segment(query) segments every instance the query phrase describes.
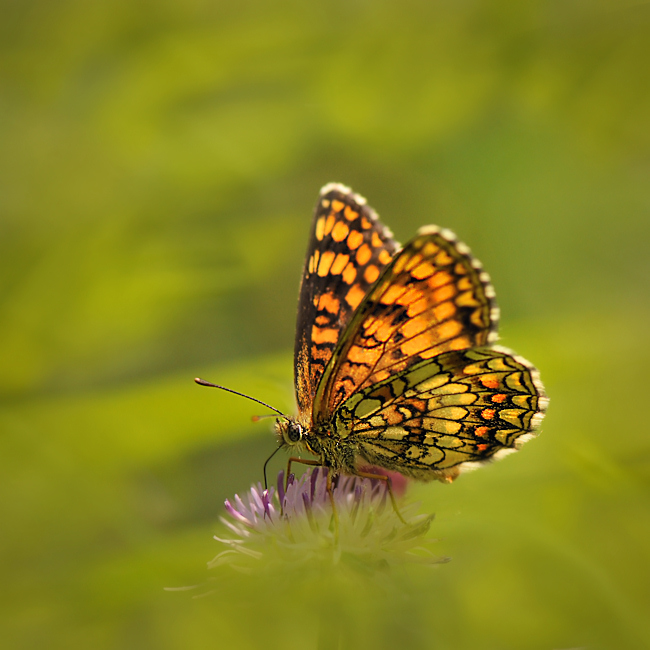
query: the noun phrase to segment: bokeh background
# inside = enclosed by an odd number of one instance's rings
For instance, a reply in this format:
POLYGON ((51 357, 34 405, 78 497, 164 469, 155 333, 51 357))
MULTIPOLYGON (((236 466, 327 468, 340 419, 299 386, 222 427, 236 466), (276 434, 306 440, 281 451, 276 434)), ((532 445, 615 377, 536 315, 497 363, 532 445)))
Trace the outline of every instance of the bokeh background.
POLYGON ((250 423, 256 404, 192 384, 197 375, 247 392, 284 410, 293 410, 292 353, 297 292, 313 206, 323 183, 340 180, 365 195, 402 242, 427 222, 451 228, 470 245, 493 278, 502 312, 502 342, 538 364, 552 401, 541 436, 517 454, 448 485, 414 485, 410 497, 435 514, 436 549, 453 560, 419 576, 410 593, 382 594, 380 607, 366 594, 345 604, 357 648, 534 649, 650 648, 650 428, 648 423, 650 342, 650 4, 631 0, 238 1, 194 0, 4 0, 0 5, 0 511, 2 646, 12 648, 316 648, 319 602, 269 598, 264 588, 225 601, 162 591, 207 580, 206 562, 221 550, 215 541, 223 500, 260 479, 262 462, 276 445, 268 422, 250 423))

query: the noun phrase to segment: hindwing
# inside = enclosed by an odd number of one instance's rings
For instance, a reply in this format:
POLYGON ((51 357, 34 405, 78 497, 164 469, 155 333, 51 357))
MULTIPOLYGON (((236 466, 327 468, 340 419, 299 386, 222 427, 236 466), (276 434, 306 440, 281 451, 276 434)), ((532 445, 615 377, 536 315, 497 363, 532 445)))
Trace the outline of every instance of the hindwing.
POLYGON ((526 440, 541 422, 547 403, 538 373, 527 361, 502 348, 475 348, 444 353, 430 360, 424 360, 376 384, 355 393, 338 409, 334 422, 337 431, 346 432, 346 442, 357 447, 359 454, 366 462, 388 468, 422 480, 453 479, 463 467, 470 467, 516 449, 526 440))

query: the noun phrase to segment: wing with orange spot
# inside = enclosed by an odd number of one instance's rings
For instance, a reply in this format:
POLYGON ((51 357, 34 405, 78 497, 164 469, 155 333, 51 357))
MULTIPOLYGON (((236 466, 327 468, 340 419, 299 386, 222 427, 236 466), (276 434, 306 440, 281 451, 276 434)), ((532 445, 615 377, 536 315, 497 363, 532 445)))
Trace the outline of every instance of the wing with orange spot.
POLYGON ((329 184, 323 188, 315 211, 300 291, 295 346, 295 381, 300 420, 311 421, 313 403, 320 380, 344 329, 349 323, 355 310, 391 259, 398 247, 389 230, 382 225, 373 210, 365 204, 365 200, 343 185, 329 184))
POLYGON ((396 255, 359 306, 343 335, 339 339, 316 395, 314 409, 314 422, 320 423, 329 421, 337 407, 353 393, 378 383, 425 359, 431 359, 446 352, 483 346, 495 340, 498 314, 488 276, 466 246, 458 242, 452 232, 429 226, 420 230, 418 235, 396 255))

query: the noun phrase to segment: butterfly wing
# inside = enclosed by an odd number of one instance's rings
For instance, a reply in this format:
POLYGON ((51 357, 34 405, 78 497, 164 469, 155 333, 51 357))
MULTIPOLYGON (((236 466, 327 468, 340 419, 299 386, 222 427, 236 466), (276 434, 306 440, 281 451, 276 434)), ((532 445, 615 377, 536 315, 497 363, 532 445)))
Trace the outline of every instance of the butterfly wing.
POLYGON ((475 348, 444 353, 432 359, 422 361, 387 379, 357 392, 338 409, 334 421, 337 431, 346 432, 347 443, 354 445, 361 460, 422 480, 453 480, 463 468, 472 467, 517 449, 540 424, 547 402, 537 371, 525 360, 502 348, 475 348))
POLYGON ((425 359, 432 359, 445 352, 483 346, 495 340, 498 311, 494 303, 494 293, 487 275, 465 246, 457 241, 451 232, 429 226, 420 230, 418 235, 396 255, 360 304, 332 352, 315 397, 314 422, 318 424, 330 421, 338 406, 354 393, 374 385, 425 359))
POLYGON ((365 204, 365 199, 351 192, 350 188, 337 184, 329 184, 323 188, 315 211, 300 291, 294 356, 296 392, 299 410, 299 419, 306 424, 311 424, 313 403, 318 385, 344 329, 349 323, 355 310, 398 248, 389 230, 382 225, 373 210, 365 204))

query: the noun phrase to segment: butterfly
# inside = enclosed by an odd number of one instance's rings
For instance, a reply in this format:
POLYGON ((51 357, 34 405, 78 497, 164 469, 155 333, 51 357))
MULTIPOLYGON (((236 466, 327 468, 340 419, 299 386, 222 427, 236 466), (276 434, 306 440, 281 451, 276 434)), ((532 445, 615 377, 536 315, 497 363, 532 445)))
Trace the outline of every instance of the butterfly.
POLYGON ((348 474, 365 476, 369 465, 421 480, 453 481, 461 472, 516 450, 538 429, 548 402, 538 372, 528 361, 495 344, 499 313, 489 277, 469 251, 449 230, 426 225, 402 248, 363 198, 341 184, 323 186, 315 211, 300 290, 294 356, 297 418, 282 417, 275 422, 280 446, 315 455, 318 461, 300 461, 328 467, 330 475, 348 474))

